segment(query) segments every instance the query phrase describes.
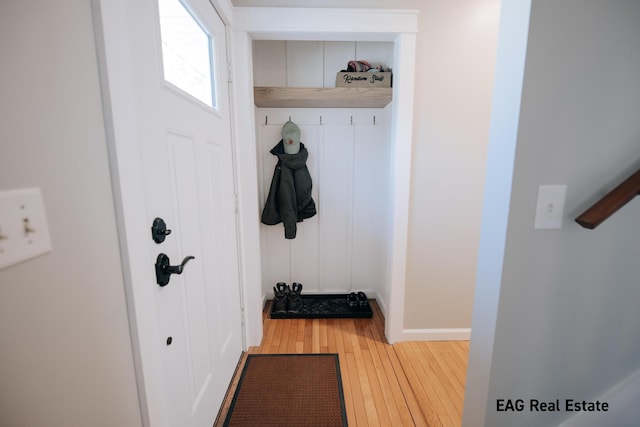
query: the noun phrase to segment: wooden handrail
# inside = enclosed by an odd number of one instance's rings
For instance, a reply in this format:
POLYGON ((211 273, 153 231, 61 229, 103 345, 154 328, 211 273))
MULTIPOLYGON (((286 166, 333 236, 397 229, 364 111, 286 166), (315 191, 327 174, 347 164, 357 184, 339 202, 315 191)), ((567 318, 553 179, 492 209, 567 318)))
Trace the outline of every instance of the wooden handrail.
POLYGON ((596 227, 640 193, 640 169, 602 198, 588 209, 576 218, 575 221, 582 226, 589 229, 593 229, 596 227))

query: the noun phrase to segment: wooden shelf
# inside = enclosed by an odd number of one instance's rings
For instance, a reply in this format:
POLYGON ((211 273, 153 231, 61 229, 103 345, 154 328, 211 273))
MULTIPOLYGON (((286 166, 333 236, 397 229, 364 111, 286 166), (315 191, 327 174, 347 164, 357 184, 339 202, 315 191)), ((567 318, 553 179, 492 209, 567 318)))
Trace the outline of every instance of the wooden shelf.
POLYGON ((296 108, 383 108, 392 100, 392 88, 347 88, 343 87, 331 88, 265 87, 254 87, 254 102, 257 107, 296 108))

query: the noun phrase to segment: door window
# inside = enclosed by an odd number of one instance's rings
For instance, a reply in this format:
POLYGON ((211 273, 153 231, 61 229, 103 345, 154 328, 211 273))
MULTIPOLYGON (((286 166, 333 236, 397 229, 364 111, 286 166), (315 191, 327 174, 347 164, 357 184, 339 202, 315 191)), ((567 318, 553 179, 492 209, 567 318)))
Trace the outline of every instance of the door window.
POLYGON ((212 108, 215 106, 215 88, 213 76, 213 41, 211 36, 198 21, 188 6, 179 0, 158 0, 159 9, 164 77, 166 81, 212 108))

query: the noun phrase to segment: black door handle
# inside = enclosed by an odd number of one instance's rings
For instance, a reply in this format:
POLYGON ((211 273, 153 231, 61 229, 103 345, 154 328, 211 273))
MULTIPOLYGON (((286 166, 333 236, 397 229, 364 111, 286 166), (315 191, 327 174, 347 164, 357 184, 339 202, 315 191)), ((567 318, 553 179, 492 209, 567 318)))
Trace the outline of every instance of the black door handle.
POLYGON ((155 266, 156 274, 157 284, 162 287, 166 286, 169 282, 171 274, 182 274, 184 268, 187 263, 196 257, 190 256, 185 257, 180 265, 171 266, 169 257, 165 253, 160 253, 157 258, 155 266))

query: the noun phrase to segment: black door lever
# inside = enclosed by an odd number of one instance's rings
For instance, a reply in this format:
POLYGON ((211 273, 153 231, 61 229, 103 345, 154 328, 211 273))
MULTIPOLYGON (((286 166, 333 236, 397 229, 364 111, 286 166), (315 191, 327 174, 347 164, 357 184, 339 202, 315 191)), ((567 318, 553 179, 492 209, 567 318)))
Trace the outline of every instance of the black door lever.
POLYGON ((196 257, 190 256, 185 257, 180 265, 171 266, 169 257, 165 253, 160 253, 157 258, 155 266, 156 274, 157 284, 162 287, 166 286, 169 282, 171 274, 182 274, 184 268, 187 263, 196 257))

